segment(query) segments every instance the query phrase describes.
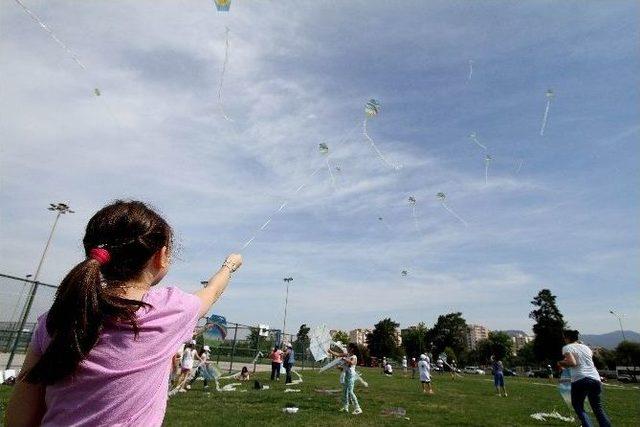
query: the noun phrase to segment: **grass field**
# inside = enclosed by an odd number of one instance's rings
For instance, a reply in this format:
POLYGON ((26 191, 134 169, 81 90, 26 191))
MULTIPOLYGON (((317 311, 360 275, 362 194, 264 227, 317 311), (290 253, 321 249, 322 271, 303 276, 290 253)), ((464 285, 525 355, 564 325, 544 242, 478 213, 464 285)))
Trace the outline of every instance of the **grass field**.
MULTIPOLYGON (((572 424, 560 421, 543 423, 530 418, 531 413, 557 410, 563 415, 573 415, 565 405, 554 385, 539 379, 507 378, 508 398, 495 396, 490 376, 467 376, 453 380, 447 375, 434 375, 435 396, 425 396, 419 390, 419 382, 399 375, 389 378, 382 376, 378 370, 360 369, 370 388, 356 387, 356 392, 365 413, 356 416, 339 413, 339 394, 329 395, 318 393, 315 389, 340 389, 337 371, 321 373, 307 371, 301 372, 304 382, 290 388, 300 389, 301 393, 285 393, 282 382, 271 383, 265 374, 258 374, 257 378, 270 386, 269 390, 252 390, 252 384, 244 384, 235 392, 205 392, 199 382, 190 392, 176 396, 170 400, 165 421, 166 426, 223 425, 243 426, 292 424, 314 426, 432 425, 445 426, 568 425, 572 424), (404 407, 409 420, 381 415, 383 410, 391 407, 404 407), (300 408, 298 414, 284 414, 281 409, 291 403, 300 408)), ((605 406, 614 426, 640 426, 640 390, 627 386, 623 388, 607 385, 604 395, 605 406)))
MULTIPOLYGON (((308 370, 302 371, 303 382, 290 388, 301 389, 300 393, 285 393, 283 381, 271 383, 265 373, 257 374, 256 378, 270 386, 270 390, 253 390, 253 381, 243 384, 234 392, 217 392, 213 390, 204 390, 202 382, 198 381, 190 392, 171 397, 165 419, 165 426, 255 426, 291 424, 313 426, 348 426, 416 425, 459 426, 573 425, 562 421, 540 422, 529 417, 531 413, 557 410, 563 415, 572 415, 560 397, 555 386, 541 379, 507 378, 508 398, 495 396, 490 376, 467 376, 453 380, 447 375, 434 375, 435 396, 425 396, 419 390, 419 382, 397 375, 391 378, 383 377, 378 370, 360 369, 370 388, 356 387, 356 392, 365 413, 356 416, 339 413, 339 394, 330 395, 318 393, 315 389, 339 389, 337 370, 320 374, 308 370), (392 407, 405 407, 407 419, 381 415, 383 410, 392 407), (299 409, 298 414, 284 414, 281 409, 288 404, 295 404, 299 409)), ((606 386, 604 394, 605 407, 614 426, 640 426, 640 390, 631 386, 606 386)), ((4 408, 10 393, 10 388, 2 386, 0 390, 0 398, 4 408)), ((224 380, 221 385, 228 384, 232 380, 224 380)))

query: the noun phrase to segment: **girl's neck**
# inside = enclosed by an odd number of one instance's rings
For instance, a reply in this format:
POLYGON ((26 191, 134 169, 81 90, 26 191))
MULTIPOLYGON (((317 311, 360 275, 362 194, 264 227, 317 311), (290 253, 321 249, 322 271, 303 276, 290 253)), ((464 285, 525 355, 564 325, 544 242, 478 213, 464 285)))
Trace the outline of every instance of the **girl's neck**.
POLYGON ((151 283, 144 281, 131 281, 127 282, 124 288, 124 297, 128 299, 135 300, 142 300, 144 296, 149 290, 151 287, 151 283))

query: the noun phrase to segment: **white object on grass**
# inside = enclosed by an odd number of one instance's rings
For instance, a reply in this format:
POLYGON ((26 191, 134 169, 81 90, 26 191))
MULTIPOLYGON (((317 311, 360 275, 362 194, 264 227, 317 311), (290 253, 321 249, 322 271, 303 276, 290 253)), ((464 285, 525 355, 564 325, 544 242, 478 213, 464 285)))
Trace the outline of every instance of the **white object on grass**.
POLYGON ((573 417, 566 417, 560 414, 555 410, 550 413, 543 413, 539 412, 530 415, 530 417, 539 421, 545 422, 549 419, 557 419, 561 421, 573 423, 575 421, 573 417))

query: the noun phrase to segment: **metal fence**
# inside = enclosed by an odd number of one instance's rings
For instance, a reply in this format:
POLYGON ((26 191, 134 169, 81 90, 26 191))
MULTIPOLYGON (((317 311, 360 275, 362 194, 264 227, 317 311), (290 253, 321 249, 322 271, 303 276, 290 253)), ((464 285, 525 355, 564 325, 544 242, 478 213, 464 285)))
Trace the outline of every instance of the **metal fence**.
MULTIPOLYGON (((57 286, 11 275, 0 273, 0 365, 0 369, 20 367, 38 317, 49 309, 54 299, 57 286), (31 297, 32 301, 28 316, 24 316, 31 297), (16 357, 10 357, 14 345, 16 357), (11 359, 11 365, 6 365, 11 359), (23 325, 21 319, 25 320, 23 325)), ((296 364, 302 368, 314 366, 307 343, 299 342, 295 334, 284 334, 279 330, 269 330, 266 336, 261 336, 258 325, 249 325, 227 321, 226 336, 222 339, 207 343, 211 348, 211 360, 217 361, 221 366, 231 371, 243 366, 250 366, 255 370, 257 364, 270 363, 268 356, 273 348, 284 343, 291 343, 296 353, 296 364)), ((199 333, 195 338, 199 347, 205 344, 199 333)))

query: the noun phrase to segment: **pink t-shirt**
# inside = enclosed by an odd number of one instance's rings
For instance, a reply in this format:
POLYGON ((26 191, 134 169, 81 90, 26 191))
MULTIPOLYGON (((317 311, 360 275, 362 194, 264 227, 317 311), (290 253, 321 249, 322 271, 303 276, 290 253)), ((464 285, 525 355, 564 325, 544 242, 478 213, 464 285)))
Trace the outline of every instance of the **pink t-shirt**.
POLYGON ((280 350, 276 350, 278 351, 272 351, 271 355, 270 356, 273 363, 282 363, 282 358, 283 352, 280 350))
MULTIPOLYGON (((42 421, 42 426, 161 426, 166 408, 168 385, 172 357, 182 343, 190 339, 197 322, 201 303, 199 298, 174 287, 152 288, 142 299, 152 306, 138 310, 139 337, 135 340, 130 328, 122 329, 113 324, 106 324, 95 346, 81 363, 72 377, 56 384, 46 387, 46 411, 42 421)), ((32 350, 41 356, 50 341, 46 328, 46 313, 40 317, 31 342, 32 350)))

